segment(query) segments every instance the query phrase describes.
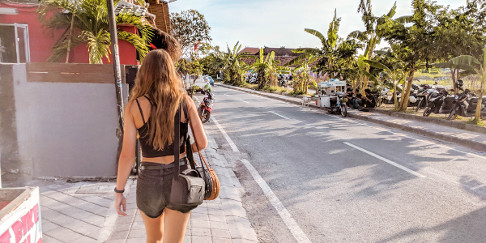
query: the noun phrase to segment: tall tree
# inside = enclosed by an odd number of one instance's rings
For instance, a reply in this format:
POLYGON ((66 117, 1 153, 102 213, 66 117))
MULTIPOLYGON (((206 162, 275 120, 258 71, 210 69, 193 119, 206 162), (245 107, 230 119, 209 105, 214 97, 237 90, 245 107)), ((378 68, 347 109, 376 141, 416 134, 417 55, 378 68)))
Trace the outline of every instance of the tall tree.
POLYGON ((191 53, 196 51, 199 45, 203 42, 210 42, 212 39, 209 34, 211 29, 205 18, 203 14, 202 14, 196 10, 188 10, 177 13, 171 13, 170 17, 172 29, 171 33, 174 37, 178 39, 180 43, 183 50, 183 55, 187 57, 191 55, 191 53))
POLYGON ((385 39, 389 42, 398 57, 406 63, 405 69, 407 72, 407 85, 403 93, 399 108, 400 112, 407 109, 409 97, 415 71, 425 62, 431 61, 434 57, 433 49, 431 48, 433 45, 433 39, 432 35, 433 31, 432 19, 430 16, 436 15, 437 6, 432 2, 427 2, 424 0, 412 0, 413 15, 409 17, 402 17, 394 20, 390 19, 384 20, 383 26, 385 39), (407 24, 404 20, 408 20, 411 24, 407 24))
MULTIPOLYGON (((103 0, 42 0, 37 10, 40 19, 47 28, 61 28, 65 30, 53 47, 53 54, 49 57, 48 61, 59 61, 67 54, 69 50, 80 44, 86 44, 88 48, 90 63, 102 63, 104 57, 109 59, 110 51, 110 38, 108 17, 107 2, 103 0), (47 17, 50 12, 55 13, 51 18, 47 17)), ((149 51, 148 45, 153 35, 151 26, 142 22, 142 17, 127 13, 123 13, 116 16, 116 20, 117 24, 129 24, 135 26, 139 31, 141 35, 118 30, 118 38, 126 41, 134 45, 142 59, 149 51)))
MULTIPOLYGON (((433 16, 437 25, 434 27, 433 36, 435 38, 434 45, 430 47, 433 49, 437 59, 440 61, 447 61, 454 57, 462 55, 470 55, 479 59, 482 55, 482 48, 486 45, 486 40, 484 19, 479 19, 486 16, 486 2, 482 2, 483 10, 481 10, 481 4, 476 0, 470 2, 465 6, 460 7, 457 9, 450 10, 448 7, 439 9, 436 15, 433 16)), ((453 86, 456 93, 458 92, 455 81, 460 78, 460 70, 452 66, 443 66, 451 69, 451 73, 453 86)), ((452 64, 452 62, 448 62, 444 64, 452 64)))

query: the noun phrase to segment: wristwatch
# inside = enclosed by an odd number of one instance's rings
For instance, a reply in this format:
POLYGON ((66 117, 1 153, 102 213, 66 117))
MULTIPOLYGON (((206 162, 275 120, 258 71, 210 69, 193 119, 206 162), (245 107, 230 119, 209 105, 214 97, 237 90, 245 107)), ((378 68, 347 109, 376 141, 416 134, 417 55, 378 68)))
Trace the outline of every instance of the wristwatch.
POLYGON ((115 186, 114 191, 116 193, 124 193, 125 190, 124 189, 120 190, 118 190, 115 186))

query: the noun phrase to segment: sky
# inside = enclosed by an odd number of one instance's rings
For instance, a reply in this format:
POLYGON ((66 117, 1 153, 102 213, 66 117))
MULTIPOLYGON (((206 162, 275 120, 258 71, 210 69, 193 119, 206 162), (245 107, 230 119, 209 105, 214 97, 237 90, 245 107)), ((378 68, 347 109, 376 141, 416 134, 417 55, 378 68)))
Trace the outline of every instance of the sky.
MULTIPOLYGON (((339 36, 344 37, 354 30, 364 30, 364 26, 361 20, 361 14, 357 12, 359 0, 178 0, 169 4, 169 12, 179 12, 183 10, 195 9, 204 15, 211 29, 212 45, 219 45, 224 51, 227 45, 233 47, 238 40, 243 47, 285 47, 289 48, 310 47, 320 47, 320 42, 317 37, 305 32, 305 28, 315 29, 326 35, 329 24, 332 20, 335 8, 337 13, 337 17, 341 17, 339 36)), ((393 5, 394 1, 390 0, 372 0, 373 12, 376 17, 386 14, 393 5)), ((411 0, 397 0, 397 10, 396 17, 411 14, 411 0)), ((465 4, 467 0, 436 0, 437 4, 456 8, 465 4)))

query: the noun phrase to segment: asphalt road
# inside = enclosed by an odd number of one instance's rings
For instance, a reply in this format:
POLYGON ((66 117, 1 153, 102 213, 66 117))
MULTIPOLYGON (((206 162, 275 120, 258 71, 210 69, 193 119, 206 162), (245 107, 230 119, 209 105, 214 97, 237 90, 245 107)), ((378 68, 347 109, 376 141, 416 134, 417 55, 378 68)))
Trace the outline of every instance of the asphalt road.
POLYGON ((216 136, 218 143, 227 144, 221 148, 221 152, 231 156, 236 164, 235 171, 245 188, 244 204, 261 242, 297 242, 295 235, 299 235, 299 231, 312 242, 486 242, 486 157, 469 149, 371 123, 345 118, 267 98, 221 87, 214 87, 216 100, 213 109, 213 116, 237 147, 238 152, 231 151, 228 142, 212 120, 206 127, 216 136), (246 160, 253 166, 282 206, 276 209, 250 172, 241 160, 246 160), (287 211, 290 218, 297 226, 288 223, 289 219, 281 216, 283 211, 287 211))

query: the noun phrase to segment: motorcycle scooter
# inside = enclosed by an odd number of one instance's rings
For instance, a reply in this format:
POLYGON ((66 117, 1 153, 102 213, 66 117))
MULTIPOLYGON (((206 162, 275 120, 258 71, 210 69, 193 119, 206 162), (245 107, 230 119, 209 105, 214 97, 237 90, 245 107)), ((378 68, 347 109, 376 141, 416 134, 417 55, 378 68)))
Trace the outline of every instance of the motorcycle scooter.
POLYGON ((449 114, 452 109, 454 98, 453 96, 448 96, 448 92, 444 90, 439 90, 441 91, 434 92, 430 94, 429 94, 427 106, 424 111, 422 116, 428 116, 432 113, 441 114, 449 114))
POLYGON ((209 121, 212 110, 212 108, 214 100, 214 95, 210 92, 208 91, 206 92, 207 96, 203 98, 203 100, 200 104, 198 108, 198 114, 203 124, 209 121))
MULTIPOLYGON (((453 106, 447 120, 454 120, 457 116, 470 117, 474 116, 476 111, 477 103, 479 99, 478 97, 471 97, 471 93, 467 88, 463 93, 456 95, 454 101, 453 106)), ((482 97, 482 104, 480 116, 482 118, 486 117, 486 106, 484 102, 486 101, 486 97, 482 97)))

